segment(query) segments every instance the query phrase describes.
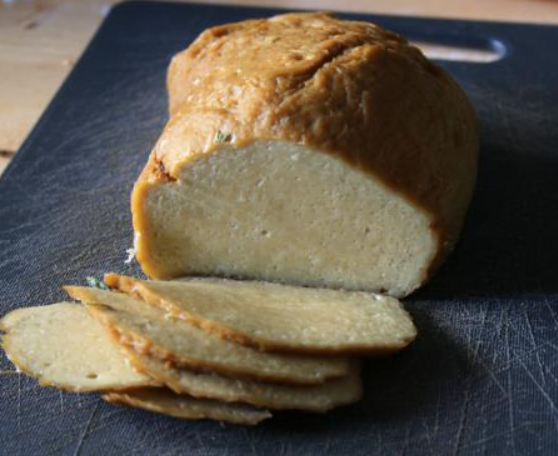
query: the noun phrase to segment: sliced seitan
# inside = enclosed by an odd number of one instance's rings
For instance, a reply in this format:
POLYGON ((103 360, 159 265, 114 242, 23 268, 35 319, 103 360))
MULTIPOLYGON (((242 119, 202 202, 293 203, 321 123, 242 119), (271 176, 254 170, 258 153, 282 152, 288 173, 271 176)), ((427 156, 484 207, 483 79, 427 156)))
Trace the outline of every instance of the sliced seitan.
POLYGON ((269 411, 263 410, 240 404, 228 404, 211 400, 202 400, 183 395, 179 395, 165 388, 142 388, 123 392, 112 392, 102 395, 103 399, 110 403, 142 409, 171 416, 176 418, 192 420, 209 419, 245 425, 255 425, 262 421, 271 417, 269 411))
POLYGON ((411 318, 397 299, 372 293, 325 289, 315 289, 262 282, 240 281, 210 278, 187 279, 168 281, 146 281, 115 274, 107 274, 105 280, 108 285, 159 307, 184 320, 239 343, 266 350, 320 354, 381 354, 394 352, 403 348, 413 341, 417 333, 411 318))
POLYGON ((272 409, 282 409, 305 410, 319 412, 325 412, 336 407, 356 402, 362 397, 362 387, 359 363, 355 360, 347 376, 331 380, 319 385, 313 386, 309 385, 301 386, 283 385, 257 381, 224 377, 214 373, 195 372, 191 370, 178 368, 155 357, 138 353, 132 347, 127 347, 126 353, 134 367, 161 382, 179 394, 186 394, 199 398, 207 398, 227 402, 240 402, 272 409))
POLYGON ((105 330, 87 311, 83 306, 70 303, 58 303, 52 305, 17 309, 6 315, 0 322, 0 329, 6 333, 2 337, 2 345, 7 355, 19 370, 37 378, 41 385, 79 392, 102 390, 117 390, 157 384, 149 376, 139 373, 133 369, 119 347, 108 336, 105 330))
POLYGON ((163 310, 122 293, 82 287, 65 287, 70 296, 87 304, 90 311, 118 341, 135 347, 139 352, 152 355, 176 364, 199 370, 211 370, 230 376, 297 384, 315 384, 324 382, 328 378, 340 377, 347 374, 349 367, 349 360, 345 358, 304 357, 293 355, 266 353, 225 340, 218 335, 207 332, 182 320, 173 318, 163 310))

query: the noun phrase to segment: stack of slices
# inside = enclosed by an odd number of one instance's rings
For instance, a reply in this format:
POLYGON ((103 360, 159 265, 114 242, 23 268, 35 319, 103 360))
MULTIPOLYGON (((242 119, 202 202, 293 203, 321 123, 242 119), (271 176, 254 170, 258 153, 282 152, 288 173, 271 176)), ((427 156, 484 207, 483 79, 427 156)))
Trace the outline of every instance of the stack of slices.
POLYGON ((268 410, 292 409, 321 412, 358 401, 362 393, 359 360, 355 357, 392 353, 406 347, 416 337, 416 330, 409 316, 397 299, 370 293, 296 287, 268 283, 199 278, 170 281, 146 281, 108 273, 103 288, 70 286, 65 288, 69 295, 83 304, 67 302, 15 310, 1 320, 3 349, 18 369, 37 378, 42 385, 78 392, 100 391, 104 400, 188 419, 211 419, 242 424, 255 424, 272 416, 268 410))

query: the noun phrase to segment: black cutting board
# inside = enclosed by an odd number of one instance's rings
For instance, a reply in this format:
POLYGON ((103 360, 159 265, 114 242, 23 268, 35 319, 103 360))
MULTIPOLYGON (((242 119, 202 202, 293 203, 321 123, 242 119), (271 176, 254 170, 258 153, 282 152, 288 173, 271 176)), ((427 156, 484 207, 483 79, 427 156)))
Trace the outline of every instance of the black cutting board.
MULTIPOLYGON (((506 57, 494 64, 442 63, 464 87, 477 107, 482 139, 478 187, 459 248, 428 287, 405 300, 421 333, 417 341, 405 352, 393 358, 368 362, 365 371, 365 398, 361 403, 323 415, 281 412, 255 429, 208 422, 188 422, 107 405, 95 395, 74 395, 38 387, 35 381, 19 375, 0 375, 0 455, 31 454, 264 455, 383 455, 462 454, 471 455, 558 454, 558 37, 558 28, 552 27, 359 15, 346 16, 373 21, 417 39, 497 49, 505 45, 506 57)), ((215 24, 277 13, 269 9, 132 2, 115 7, 0 181, 0 313, 22 306, 52 303, 65 297, 59 286, 84 282, 84 278, 111 270, 139 274, 137 266, 124 264, 126 249, 133 245, 128 195, 166 119, 165 71, 172 54, 186 47, 200 31, 215 24)), ((12 369, 6 359, 0 357, 0 369, 12 369)))

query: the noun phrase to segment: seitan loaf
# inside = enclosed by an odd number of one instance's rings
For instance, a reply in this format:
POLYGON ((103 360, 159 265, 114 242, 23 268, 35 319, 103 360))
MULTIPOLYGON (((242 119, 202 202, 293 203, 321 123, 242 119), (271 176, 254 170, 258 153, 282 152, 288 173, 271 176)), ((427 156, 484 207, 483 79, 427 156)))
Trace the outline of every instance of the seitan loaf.
POLYGON ((397 296, 407 295, 426 281, 455 245, 474 189, 478 143, 475 116, 467 97, 448 73, 425 58, 423 54, 403 38, 370 23, 340 20, 323 13, 297 13, 224 25, 205 30, 190 47, 174 57, 168 71, 170 117, 131 195, 137 259, 150 278, 165 279, 197 274, 286 282, 290 284, 381 291, 397 296))

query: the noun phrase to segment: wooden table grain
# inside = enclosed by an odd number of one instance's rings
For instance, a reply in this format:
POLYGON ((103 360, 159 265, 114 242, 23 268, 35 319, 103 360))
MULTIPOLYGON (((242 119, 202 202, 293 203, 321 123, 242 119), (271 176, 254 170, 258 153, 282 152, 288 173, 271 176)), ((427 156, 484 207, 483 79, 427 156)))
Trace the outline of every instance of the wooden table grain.
MULTIPOLYGON (((54 94, 72 67, 94 32, 115 1, 111 0, 0 0, 0 174, 15 153, 54 94)), ((338 10, 401 15, 558 24, 558 2, 552 0, 323 0, 218 0, 211 3, 273 6, 294 9, 313 9, 338 10)))

